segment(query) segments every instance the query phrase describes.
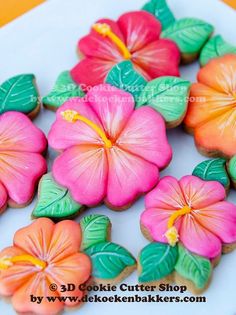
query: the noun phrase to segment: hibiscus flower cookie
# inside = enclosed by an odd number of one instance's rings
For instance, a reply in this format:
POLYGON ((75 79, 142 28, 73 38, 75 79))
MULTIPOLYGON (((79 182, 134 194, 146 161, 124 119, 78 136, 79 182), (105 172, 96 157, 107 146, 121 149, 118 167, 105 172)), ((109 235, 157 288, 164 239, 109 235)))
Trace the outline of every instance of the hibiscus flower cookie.
POLYGON ((229 158, 236 154, 236 137, 235 126, 236 112, 235 108, 236 102, 236 55, 230 55, 232 54, 213 59, 207 63, 207 65, 200 70, 197 77, 199 83, 194 83, 191 88, 189 105, 185 121, 186 130, 194 134, 195 143, 197 147, 203 154, 215 157, 219 156, 229 158))
POLYGON ((26 313, 44 315, 54 315, 59 313, 66 307, 71 307, 80 305, 85 292, 79 289, 80 285, 87 282, 91 275, 92 268, 90 258, 85 254, 80 252, 82 234, 78 223, 69 220, 54 224, 50 219, 42 218, 37 220, 28 226, 17 231, 13 240, 13 246, 8 247, 0 252, 0 295, 6 297, 12 297, 12 304, 17 313, 26 313), (75 290, 62 292, 61 286, 71 284, 75 285, 75 290), (70 296, 76 298, 72 301, 68 300, 70 296), (64 302, 60 297, 68 298, 64 302), (37 303, 40 297, 41 302, 37 303), (51 302, 47 299, 51 297, 51 302))
POLYGON ((40 109, 39 95, 37 89, 35 81, 35 76, 32 74, 22 74, 10 78, 4 82, 0 86, 0 114, 9 111, 16 111, 24 113, 32 119, 37 115, 40 109))
POLYGON ((165 123, 162 117, 153 109, 147 106, 136 109, 133 98, 130 94, 109 85, 105 84, 92 88, 84 98, 72 98, 59 108, 56 115, 56 120, 49 133, 49 143, 52 148, 63 151, 55 160, 52 167, 52 174, 57 183, 67 188, 75 201, 86 206, 94 206, 104 201, 111 209, 124 209, 129 207, 138 196, 151 190, 157 183, 159 179, 159 171, 168 165, 172 156, 172 150, 167 141, 165 123))
POLYGON ((179 181, 173 177, 169 176, 162 178, 154 190, 151 191, 145 198, 145 210, 141 217, 141 228, 143 233, 149 240, 154 241, 142 250, 139 259, 139 269, 140 273, 139 280, 144 283, 151 282, 165 281, 169 282, 175 280, 177 283, 186 284, 188 288, 195 293, 203 292, 207 287, 211 278, 212 268, 219 259, 222 253, 227 253, 234 249, 236 245, 236 206, 229 202, 225 201, 226 194, 223 185, 216 181, 205 181, 195 176, 183 176, 179 181))
POLYGON ((98 21, 93 25, 89 35, 85 36, 79 41, 78 46, 79 51, 83 56, 82 60, 71 70, 72 79, 84 89, 104 82, 108 73, 113 66, 125 60, 130 60, 135 68, 145 79, 150 80, 164 75, 179 76, 178 66, 180 61, 180 53, 176 44, 171 39, 160 39, 161 27, 161 23, 150 13, 143 11, 124 13, 117 22, 107 19, 102 19, 98 21))
POLYGON ((34 126, 30 119, 23 114, 15 112, 8 112, 0 115, 0 213, 4 210, 8 204, 12 207, 22 207, 28 204, 32 199, 38 180, 47 171, 46 161, 41 154, 47 149, 47 142, 46 138, 41 130, 34 126))

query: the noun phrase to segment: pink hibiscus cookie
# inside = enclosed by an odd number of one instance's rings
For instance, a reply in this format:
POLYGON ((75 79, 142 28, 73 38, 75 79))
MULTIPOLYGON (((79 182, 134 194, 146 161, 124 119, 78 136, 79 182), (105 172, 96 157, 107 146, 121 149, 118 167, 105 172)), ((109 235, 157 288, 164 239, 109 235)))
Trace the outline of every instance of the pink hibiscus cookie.
POLYGON ((222 246, 227 245, 228 249, 236 240, 236 206, 231 203, 224 200, 226 196, 225 189, 219 182, 213 181, 204 181, 194 176, 184 176, 179 181, 173 177, 168 176, 161 179, 157 186, 146 196, 145 201, 146 208, 141 217, 141 225, 145 235, 158 242, 169 243, 172 247, 179 241, 189 250, 196 254, 212 259, 220 255, 222 251, 222 246))
POLYGON ((88 206, 93 206, 105 201, 112 209, 127 208, 138 196, 152 189, 159 180, 159 170, 167 166, 172 156, 171 148, 167 141, 165 124, 163 118, 154 110, 147 106, 135 110, 134 100, 130 94, 109 85, 105 84, 92 88, 84 98, 73 98, 66 102, 57 112, 57 118, 49 133, 49 145, 57 150, 64 151, 54 162, 52 172, 56 181, 69 189, 75 201, 88 206))
POLYGON ((6 208, 7 203, 13 207, 20 207, 24 206, 30 202, 33 196, 38 180, 47 170, 46 162, 41 153, 46 150, 47 145, 47 141, 45 136, 41 130, 34 126, 30 119, 23 114, 16 112, 8 112, 0 115, 0 213, 6 208))
POLYGON ((150 13, 143 11, 125 13, 119 18, 117 22, 107 19, 102 19, 93 25, 90 34, 82 38, 79 42, 78 47, 80 52, 84 57, 71 71, 71 75, 74 81, 81 85, 85 90, 87 86, 92 86, 103 83, 108 73, 114 65, 124 60, 130 60, 136 70, 148 80, 166 75, 179 76, 178 66, 180 61, 180 53, 176 44, 172 41, 168 39, 159 39, 161 31, 161 23, 150 13))

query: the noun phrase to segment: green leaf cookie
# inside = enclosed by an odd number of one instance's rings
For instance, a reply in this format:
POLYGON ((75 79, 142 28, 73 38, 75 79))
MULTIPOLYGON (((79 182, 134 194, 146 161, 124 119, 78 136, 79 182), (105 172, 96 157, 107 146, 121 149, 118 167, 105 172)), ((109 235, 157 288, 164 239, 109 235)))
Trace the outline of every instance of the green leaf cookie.
POLYGON ((174 41, 178 46, 181 52, 183 61, 188 62, 195 60, 203 46, 206 42, 214 30, 213 26, 201 20, 193 18, 184 18, 179 20, 178 20, 162 32, 161 37, 164 38, 168 38, 174 41))
POLYGON ((139 263, 141 268, 141 272, 139 276, 139 282, 152 282, 160 280, 171 274, 174 270, 176 261, 177 261, 177 257, 178 253, 177 246, 173 247, 168 244, 156 242, 153 242, 148 245, 142 249, 139 259, 139 263))
POLYGON ((236 54, 236 46, 234 46, 226 42, 220 35, 217 35, 213 37, 205 44, 200 54, 200 62, 201 66, 203 66, 207 64, 209 60, 213 59, 214 58, 228 54, 236 54))
POLYGON ((13 77, 4 82, 0 87, 0 114, 9 111, 16 111, 24 113, 29 114, 35 110, 40 104, 38 97, 39 96, 37 90, 35 83, 35 76, 32 74, 22 74, 13 77))
POLYGON ((221 158, 216 158, 218 159, 213 159, 204 161, 197 165, 194 170, 192 174, 204 180, 211 181, 217 181, 221 183, 224 187, 228 189, 230 184, 230 182, 226 169, 226 162, 225 160, 221 158))
POLYGON ((134 99, 137 99, 141 92, 144 87, 146 86, 147 82, 138 72, 134 70, 132 63, 132 62, 128 61, 124 61, 115 65, 109 72, 107 76, 105 82, 111 84, 111 85, 130 93, 133 95, 134 99))
POLYGON ((51 172, 43 176, 40 181, 39 187, 38 200, 34 210, 32 214, 35 217, 66 218, 65 217, 71 216, 77 213, 82 207, 82 205, 74 201, 71 196, 68 190, 56 183, 52 177, 51 172))
POLYGON ((165 77, 161 77, 148 82, 146 86, 141 94, 137 103, 137 107, 147 105, 152 107, 161 114, 164 118, 166 122, 168 127, 174 127, 181 123, 182 119, 183 119, 187 109, 188 99, 189 92, 191 83, 189 81, 176 77, 167 76, 165 77))
POLYGON ((234 156, 230 159, 230 160, 228 164, 228 173, 231 179, 235 184, 236 182, 236 155, 234 156))
POLYGON ((85 250, 94 245, 98 243, 104 242, 108 241, 109 235, 110 222, 109 218, 103 215, 99 215, 95 214, 93 215, 89 215, 84 217, 80 222, 80 224, 82 231, 83 238, 82 239, 82 244, 81 246, 83 250, 85 250))
POLYGON ((166 2, 166 0, 151 0, 143 6, 142 9, 152 14, 160 21, 162 25, 162 29, 165 29, 174 22, 175 22, 175 19, 173 14, 168 6, 166 2))
POLYGON ((83 97, 84 93, 81 89, 72 79, 70 75, 69 71, 65 71, 61 73, 57 79, 52 91, 42 99, 44 106, 48 107, 51 109, 55 110, 68 100, 69 98, 74 97, 83 97))
POLYGON ((132 255, 124 248, 116 244, 109 242, 103 242, 94 245, 90 247, 85 251, 87 255, 89 255, 92 261, 93 271, 92 273, 94 278, 98 279, 109 280, 116 278, 121 275, 122 272, 128 267, 135 267, 136 261, 132 255))
POLYGON ((184 247, 182 245, 178 245, 178 253, 179 253, 177 262, 175 266, 175 269, 178 274, 184 278, 193 282, 194 285, 199 289, 204 289, 208 282, 211 276, 212 270, 211 261, 203 257, 196 255, 190 252, 184 247))

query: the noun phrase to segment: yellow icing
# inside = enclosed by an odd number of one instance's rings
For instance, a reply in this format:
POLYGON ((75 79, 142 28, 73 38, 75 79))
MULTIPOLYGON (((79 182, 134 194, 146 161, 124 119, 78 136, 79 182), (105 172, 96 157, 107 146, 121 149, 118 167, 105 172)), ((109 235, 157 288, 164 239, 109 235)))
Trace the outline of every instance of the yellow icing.
POLYGON ((97 125, 93 122, 87 118, 79 114, 79 113, 74 110, 68 110, 61 112, 62 117, 67 121, 73 123, 79 120, 85 123, 89 126, 100 136, 104 143, 106 148, 110 148, 112 147, 112 143, 107 137, 103 130, 97 125))
POLYGON ((111 28, 108 24, 104 23, 95 23, 92 27, 97 33, 105 37, 107 37, 118 47, 122 54, 124 58, 125 59, 129 59, 131 58, 131 54, 128 49, 124 43, 116 34, 112 32, 111 28))
POLYGON ((167 224, 167 229, 168 229, 165 235, 168 241, 168 242, 171 246, 175 246, 179 239, 179 235, 177 230, 174 224, 176 220, 179 216, 182 216, 191 212, 191 208, 188 206, 184 206, 183 208, 174 212, 173 213, 170 217, 167 224))
POLYGON ((9 257, 4 257, 0 259, 0 269, 7 269, 15 263, 20 262, 27 262, 31 263, 42 270, 46 268, 47 264, 46 262, 39 259, 30 255, 21 255, 17 256, 9 257))

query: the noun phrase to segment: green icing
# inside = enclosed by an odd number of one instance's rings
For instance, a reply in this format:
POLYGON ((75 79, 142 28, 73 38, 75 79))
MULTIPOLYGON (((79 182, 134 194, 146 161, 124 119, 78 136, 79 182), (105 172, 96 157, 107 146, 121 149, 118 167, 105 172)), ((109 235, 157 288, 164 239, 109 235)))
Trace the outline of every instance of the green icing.
POLYGON ((225 160, 221 158, 216 158, 218 159, 213 159, 204 161, 197 165, 194 170, 192 174, 204 180, 211 181, 217 181, 221 183, 225 188, 229 188, 230 182, 226 169, 226 162, 225 160))
POLYGON ((69 71, 65 71, 61 73, 57 79, 52 91, 42 99, 44 105, 53 107, 56 109, 62 105, 64 103, 70 98, 75 97, 83 97, 84 93, 81 89, 72 79, 70 75, 69 71))
POLYGON ((0 87, 0 114, 9 111, 18 111, 27 114, 31 112, 37 107, 39 103, 38 98, 38 94, 35 83, 35 76, 32 74, 22 74, 13 77, 4 82, 0 87))
POLYGON ((92 246, 98 243, 108 241, 108 234, 109 230, 110 222, 109 218, 103 215, 99 215, 95 214, 93 215, 89 215, 84 217, 80 222, 80 224, 82 231, 83 238, 82 239, 82 244, 81 246, 83 250, 85 250, 91 246, 92 246))
POLYGON ((192 281, 197 288, 202 289, 206 286, 211 276, 212 270, 211 261, 203 257, 196 255, 188 251, 187 249, 180 245, 178 245, 178 259, 176 264, 175 267, 176 272, 183 277, 188 280, 192 281))
POLYGON ((120 89, 122 89, 132 94, 135 99, 137 99, 141 92, 144 87, 146 86, 147 82, 138 72, 134 70, 132 63, 132 62, 128 61, 124 61, 115 65, 109 72, 107 76, 105 81, 110 84, 120 89))
POLYGON ((168 244, 161 243, 157 242, 153 242, 143 248, 140 254, 139 261, 142 270, 139 276, 139 282, 148 282, 157 281, 167 276, 173 272, 177 259, 178 251, 176 246, 173 247, 168 244))
POLYGON ((67 217, 76 214, 81 208, 83 206, 73 200, 68 190, 56 183, 52 177, 51 172, 43 176, 40 181, 39 189, 38 200, 32 214, 35 217, 41 217, 62 218, 67 217))
POLYGON ((168 38, 174 41, 178 46, 182 54, 187 54, 191 55, 194 54, 198 54, 203 46, 210 36, 214 29, 213 26, 201 20, 193 18, 184 18, 179 20, 178 20, 162 32, 161 37, 164 38, 168 38))
POLYGON ((236 181, 236 155, 232 157, 229 162, 228 167, 228 171, 229 175, 232 180, 232 181, 236 181))
POLYGON ((86 250, 86 254, 90 256, 92 263, 93 269, 92 273, 93 277, 100 279, 113 279, 119 276, 127 267, 131 266, 135 266, 136 261, 132 255, 124 248, 118 245, 111 242, 101 242, 103 243, 98 243, 90 247, 86 250))
POLYGON ((143 6, 142 9, 154 15, 161 23, 162 24, 162 28, 165 29, 174 22, 175 22, 175 19, 173 14, 167 4, 165 0, 151 0, 143 6))
POLYGON ((157 111, 161 113, 167 123, 171 124, 172 126, 175 125, 175 122, 180 123, 182 116, 183 118, 187 109, 189 90, 191 85, 189 81, 176 77, 167 76, 165 77, 161 77, 148 82, 146 86, 141 94, 137 103, 137 107, 145 105, 151 106, 157 111))
POLYGON ((201 66, 203 66, 207 64, 210 59, 222 56, 226 54, 236 54, 236 47, 226 42, 220 35, 215 35, 217 36, 212 37, 205 45, 202 50, 200 54, 200 62, 201 66))

